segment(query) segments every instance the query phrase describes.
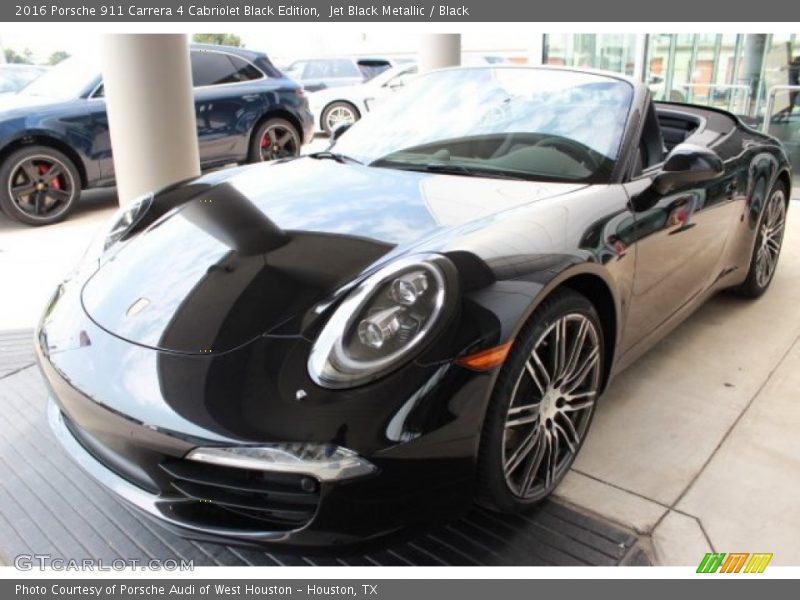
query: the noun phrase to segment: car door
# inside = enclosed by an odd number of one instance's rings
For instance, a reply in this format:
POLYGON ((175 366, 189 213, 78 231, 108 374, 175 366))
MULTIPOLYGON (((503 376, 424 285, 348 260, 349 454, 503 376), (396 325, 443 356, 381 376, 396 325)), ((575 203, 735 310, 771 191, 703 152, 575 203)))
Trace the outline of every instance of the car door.
POLYGON ((96 161, 99 178, 103 181, 111 181, 114 177, 114 168, 109 127, 103 83, 99 81, 94 89, 85 100, 86 109, 91 125, 92 151, 92 157, 96 161))
POLYGON ((192 50, 191 55, 192 74, 194 85, 194 97, 201 164, 204 168, 217 164, 240 161, 246 158, 250 131, 263 112, 264 102, 258 82, 266 77, 260 70, 242 58, 226 52, 211 50, 192 50))
POLYGON ((654 106, 650 103, 640 142, 641 168, 625 186, 635 215, 635 226, 629 233, 629 243, 636 243, 636 264, 627 323, 627 338, 623 343, 623 351, 641 340, 710 287, 719 274, 720 262, 735 211, 734 201, 738 196, 734 175, 727 175, 705 183, 696 183, 661 194, 653 187, 653 181, 665 159, 662 139, 654 106))

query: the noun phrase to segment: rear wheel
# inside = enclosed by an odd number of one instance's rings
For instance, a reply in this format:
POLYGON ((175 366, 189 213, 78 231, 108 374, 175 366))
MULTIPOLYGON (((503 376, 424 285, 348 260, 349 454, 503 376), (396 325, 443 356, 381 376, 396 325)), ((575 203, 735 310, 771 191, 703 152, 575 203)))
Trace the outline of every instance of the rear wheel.
POLYGON ((754 298, 761 296, 769 286, 774 276, 781 250, 785 227, 786 213, 786 186, 781 182, 777 182, 768 195, 766 204, 762 212, 758 227, 756 239, 747 276, 745 282, 733 290, 737 294, 747 297, 754 298))
POLYGON ((354 123, 360 119, 360 114, 356 107, 349 102, 339 101, 331 104, 324 109, 322 117, 322 125, 325 133, 329 135, 338 127, 345 124, 350 124, 354 123))
POLYGON ((10 217, 30 225, 46 225, 60 221, 67 216, 80 196, 80 176, 73 162, 61 152, 47 146, 31 145, 17 150, 7 157, 0 167, 0 208, 10 217))
POLYGON ((251 141, 250 156, 250 162, 256 162, 269 161, 284 158, 298 156, 302 145, 301 136, 295 127, 287 120, 280 118, 270 118, 263 122, 256 130, 251 141))
POLYGON ((582 294, 566 289, 557 291, 541 304, 519 335, 498 377, 484 424, 479 459, 479 502, 500 512, 518 512, 535 504, 549 495, 565 476, 581 447, 591 422, 602 381, 604 349, 604 339, 598 316, 592 304, 582 294))

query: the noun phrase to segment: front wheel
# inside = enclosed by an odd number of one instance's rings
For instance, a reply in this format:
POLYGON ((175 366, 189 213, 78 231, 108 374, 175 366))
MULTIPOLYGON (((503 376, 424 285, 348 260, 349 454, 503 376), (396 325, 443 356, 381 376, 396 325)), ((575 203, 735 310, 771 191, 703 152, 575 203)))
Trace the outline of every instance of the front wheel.
POLYGON ((742 296, 756 298, 762 295, 769 286, 774 276, 781 250, 785 226, 787 204, 786 199, 787 194, 785 184, 777 182, 769 194, 759 222, 756 239, 746 280, 732 291, 742 296))
POLYGON ((27 224, 37 226, 55 223, 65 218, 78 200, 81 190, 80 176, 73 162, 61 152, 47 146, 31 145, 19 149, 10 154, 0 166, 0 208, 10 217, 27 224))
POLYGON ((331 135, 333 131, 342 125, 354 123, 360 119, 360 114, 356 107, 348 102, 338 101, 331 104, 324 109, 321 120, 324 131, 327 135, 331 135))
POLYGON ((298 156, 302 145, 300 132, 288 121, 281 118, 270 118, 263 122, 255 131, 251 143, 249 156, 250 162, 260 162, 298 156))
POLYGON ((557 291, 540 305, 520 333, 497 379, 483 428, 479 461, 478 501, 491 509, 503 512, 518 512, 526 509, 548 496, 557 486, 570 468, 582 445, 590 425, 602 383, 604 352, 603 332, 596 310, 586 297, 574 291, 565 289, 557 291))

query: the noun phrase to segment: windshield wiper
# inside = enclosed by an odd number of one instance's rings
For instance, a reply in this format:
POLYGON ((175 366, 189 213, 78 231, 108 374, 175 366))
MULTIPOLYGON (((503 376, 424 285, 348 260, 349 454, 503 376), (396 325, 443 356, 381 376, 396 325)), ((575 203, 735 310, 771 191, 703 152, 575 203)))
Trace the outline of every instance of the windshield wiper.
POLYGON ((324 151, 320 151, 308 154, 309 157, 317 160, 324 159, 330 159, 342 164, 348 163, 363 164, 356 159, 343 154, 326 150, 324 151))
POLYGON ((476 170, 470 167, 464 165, 448 163, 426 163, 418 166, 422 167, 426 171, 434 173, 451 174, 470 176, 473 176, 477 174, 476 170))
POLYGON ((447 174, 467 176, 518 180, 525 178, 489 168, 475 167, 457 163, 436 162, 430 163, 406 163, 397 161, 386 160, 373 162, 370 166, 394 168, 401 170, 421 171, 439 174, 447 174))

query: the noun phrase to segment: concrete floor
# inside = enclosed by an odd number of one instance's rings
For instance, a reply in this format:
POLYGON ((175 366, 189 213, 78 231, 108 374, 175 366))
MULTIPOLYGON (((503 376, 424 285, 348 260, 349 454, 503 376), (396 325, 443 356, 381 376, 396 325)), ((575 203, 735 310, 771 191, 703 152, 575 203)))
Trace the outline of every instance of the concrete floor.
POLYGON ((770 290, 757 302, 721 295, 709 302, 615 381, 600 403, 592 429, 573 470, 556 493, 562 498, 652 537, 656 563, 670 565, 697 565, 705 552, 774 552, 773 564, 800 565, 800 317, 800 203, 792 201, 781 259, 770 290))
MULTIPOLYGON (((667 565, 697 565, 706 552, 773 552, 773 564, 800 565, 800 399, 800 311, 800 203, 792 202, 781 261, 770 291, 756 302, 721 295, 711 301, 615 381, 602 400, 591 431, 575 467, 557 492, 559 498, 651 537, 655 562, 667 565)), ((76 213, 61 224, 35 229, 13 223, 0 215, 0 280, 12 283, 12 293, 3 294, 0 330, 33 327, 54 285, 76 264, 99 224, 117 207, 113 189, 87 193, 76 213)), ((318 138, 307 151, 322 149, 326 142, 318 138)))

